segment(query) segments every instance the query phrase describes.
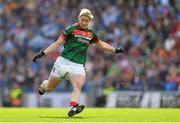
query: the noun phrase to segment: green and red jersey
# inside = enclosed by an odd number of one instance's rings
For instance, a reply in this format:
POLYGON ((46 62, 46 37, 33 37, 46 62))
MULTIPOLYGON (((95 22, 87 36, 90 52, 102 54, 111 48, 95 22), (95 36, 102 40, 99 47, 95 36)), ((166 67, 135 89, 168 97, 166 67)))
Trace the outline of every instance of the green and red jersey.
POLYGON ((65 40, 64 47, 63 51, 61 56, 65 58, 70 60, 71 61, 76 62, 74 63, 85 64, 86 62, 86 60, 87 50, 90 44, 94 43, 99 41, 99 40, 96 34, 93 30, 89 28, 85 29, 80 28, 78 24, 77 23, 70 26, 64 31, 63 32, 60 36, 61 38, 65 40))

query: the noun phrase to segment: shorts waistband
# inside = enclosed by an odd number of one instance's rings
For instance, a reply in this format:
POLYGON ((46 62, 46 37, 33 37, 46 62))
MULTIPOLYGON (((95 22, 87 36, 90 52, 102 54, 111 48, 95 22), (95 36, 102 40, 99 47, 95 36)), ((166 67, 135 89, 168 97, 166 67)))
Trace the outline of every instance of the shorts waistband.
POLYGON ((61 56, 59 56, 58 59, 60 59, 69 63, 72 65, 74 65, 80 67, 85 67, 85 65, 83 64, 76 63, 72 61, 61 56))

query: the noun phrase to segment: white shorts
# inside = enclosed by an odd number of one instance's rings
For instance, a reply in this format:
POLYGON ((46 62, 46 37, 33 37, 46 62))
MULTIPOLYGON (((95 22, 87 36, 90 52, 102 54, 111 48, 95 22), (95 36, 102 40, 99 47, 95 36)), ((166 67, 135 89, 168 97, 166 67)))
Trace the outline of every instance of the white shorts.
POLYGON ((71 61, 60 56, 56 59, 56 60, 55 62, 52 70, 50 76, 54 76, 60 78, 61 78, 60 75, 63 67, 64 68, 66 66, 70 67, 71 69, 71 76, 78 74, 86 76, 85 75, 85 68, 83 64, 79 64, 71 61))

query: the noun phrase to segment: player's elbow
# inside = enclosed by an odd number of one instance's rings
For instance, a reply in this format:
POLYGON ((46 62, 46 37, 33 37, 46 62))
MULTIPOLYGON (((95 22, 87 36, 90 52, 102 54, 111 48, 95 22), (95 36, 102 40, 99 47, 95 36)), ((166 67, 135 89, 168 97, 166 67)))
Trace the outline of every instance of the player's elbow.
POLYGON ((103 49, 104 47, 104 42, 100 40, 95 44, 100 48, 103 49))
POLYGON ((64 41, 61 37, 56 41, 56 45, 61 46, 64 42, 64 41))

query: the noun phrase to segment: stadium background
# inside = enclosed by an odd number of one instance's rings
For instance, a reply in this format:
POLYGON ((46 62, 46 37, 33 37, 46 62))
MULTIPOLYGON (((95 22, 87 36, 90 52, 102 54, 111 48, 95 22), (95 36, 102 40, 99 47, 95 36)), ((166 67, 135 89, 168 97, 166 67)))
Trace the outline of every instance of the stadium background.
POLYGON ((38 86, 42 80, 47 79, 54 61, 62 49, 62 46, 56 51, 41 59, 36 64, 31 61, 33 55, 41 49, 45 48, 56 40, 65 28, 69 25, 76 22, 78 14, 81 8, 87 7, 92 11, 95 17, 92 24, 93 28, 101 39, 116 47, 121 46, 125 48, 126 53, 122 55, 116 55, 102 51, 94 46, 90 46, 88 53, 88 61, 86 65, 87 77, 82 96, 81 101, 90 107, 176 107, 180 107, 180 56, 180 1, 178 0, 89 0, 26 0, 0 0, 0 107, 62 107, 67 106, 72 88, 69 82, 64 81, 58 86, 54 92, 39 97, 36 92, 38 86))

